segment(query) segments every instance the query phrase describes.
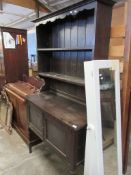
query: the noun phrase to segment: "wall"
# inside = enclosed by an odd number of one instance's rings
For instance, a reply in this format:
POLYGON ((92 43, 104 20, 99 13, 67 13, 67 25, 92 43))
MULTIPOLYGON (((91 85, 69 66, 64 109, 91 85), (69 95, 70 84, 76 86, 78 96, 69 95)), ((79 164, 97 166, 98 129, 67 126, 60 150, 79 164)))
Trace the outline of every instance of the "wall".
POLYGON ((36 33, 35 29, 31 29, 33 30, 29 30, 27 33, 27 37, 28 47, 28 56, 29 62, 33 62, 37 60, 35 59, 35 60, 31 58, 31 55, 35 55, 35 57, 36 59, 36 52, 37 54, 36 49, 36 33))

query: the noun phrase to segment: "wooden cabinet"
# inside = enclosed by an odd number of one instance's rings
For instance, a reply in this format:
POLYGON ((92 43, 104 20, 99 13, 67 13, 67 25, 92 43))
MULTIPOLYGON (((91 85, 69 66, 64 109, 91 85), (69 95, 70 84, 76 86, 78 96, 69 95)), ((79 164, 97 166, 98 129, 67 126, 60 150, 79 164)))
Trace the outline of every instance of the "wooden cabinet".
MULTIPOLYGON (((37 92, 43 85, 44 87, 44 81, 36 78, 34 77, 29 77, 25 75, 24 74, 23 79, 25 81, 18 81, 14 83, 9 83, 5 85, 5 89, 11 103, 12 103, 13 107, 13 119, 12 124, 16 130, 27 144, 28 144, 29 140, 28 124, 27 115, 26 101, 25 98, 26 96, 37 92)), ((38 117, 38 119, 36 125, 38 122, 38 127, 40 122, 42 126, 41 120, 42 122, 42 118, 39 113, 37 113, 38 117)), ((33 144, 36 140, 38 140, 34 133, 32 136, 32 139, 30 140, 33 144)), ((31 116, 36 115, 34 110, 31 113, 31 116)), ((32 116, 31 120, 33 124, 35 124, 32 116)))
MULTIPOLYGON (((46 141, 67 159, 70 163, 72 172, 74 171, 76 166, 84 160, 84 151, 86 127, 86 119, 85 94, 84 79, 84 69, 83 62, 95 59, 107 59, 110 34, 110 26, 112 10, 113 1, 103 0, 85 0, 83 1, 40 18, 34 21, 38 24, 36 28, 37 36, 38 66, 39 76, 45 80, 45 86, 42 92, 34 96, 27 97, 29 122, 29 132, 35 132, 41 139, 46 141)), ((30 141, 29 145, 31 150, 32 145, 30 141)))
POLYGON ((27 32, 26 30, 16 29, 14 28, 0 27, 0 86, 1 86, 7 82, 7 83, 11 82, 15 82, 19 80, 23 80, 23 74, 28 75, 28 63, 27 44, 27 32), (12 45, 10 44, 8 43, 12 43, 12 45))
POLYGON ((16 94, 15 93, 17 92, 10 91, 7 87, 6 90, 8 94, 9 98, 10 96, 10 100, 12 103, 14 108, 13 115, 13 125, 18 132, 27 143, 28 137, 28 129, 27 124, 26 113, 26 109, 25 102, 24 98, 22 98, 16 94))
POLYGON ((35 87, 30 84, 25 82, 20 81, 15 83, 10 83, 5 86, 5 89, 9 98, 13 105, 13 121, 12 123, 17 132, 18 132, 25 142, 28 143, 29 138, 28 133, 27 115, 26 107, 25 96, 26 96, 33 93, 36 90, 35 87))

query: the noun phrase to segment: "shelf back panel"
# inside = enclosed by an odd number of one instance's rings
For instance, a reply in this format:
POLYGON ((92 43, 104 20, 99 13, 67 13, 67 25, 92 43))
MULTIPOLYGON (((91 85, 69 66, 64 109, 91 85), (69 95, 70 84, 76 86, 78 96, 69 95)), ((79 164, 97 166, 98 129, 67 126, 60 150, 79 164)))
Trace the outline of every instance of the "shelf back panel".
POLYGON ((45 25, 40 24, 42 25, 37 26, 37 44, 38 48, 42 48, 40 47, 47 48, 83 48, 81 47, 85 48, 90 46, 94 46, 95 31, 94 26, 94 10, 88 10, 90 11, 85 10, 81 12, 80 12, 75 16, 68 16, 65 18, 61 20, 59 20, 59 19, 52 23, 48 23, 45 25))

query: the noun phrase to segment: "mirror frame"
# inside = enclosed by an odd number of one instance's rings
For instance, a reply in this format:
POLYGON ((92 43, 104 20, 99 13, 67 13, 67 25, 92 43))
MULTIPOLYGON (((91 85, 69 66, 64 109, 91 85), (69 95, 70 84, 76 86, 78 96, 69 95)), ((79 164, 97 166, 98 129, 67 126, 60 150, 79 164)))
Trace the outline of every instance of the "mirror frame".
POLYGON ((87 117, 87 121, 88 121, 86 138, 85 155, 84 175, 91 175, 95 174, 100 175, 104 175, 103 153, 102 134, 101 111, 100 98, 100 90, 99 71, 100 69, 104 69, 108 68, 114 71, 115 79, 115 95, 116 115, 116 122, 117 126, 116 129, 116 133, 117 139, 116 137, 117 150, 117 154, 118 174, 116 175, 122 175, 122 152, 121 131, 121 117, 120 96, 120 80, 119 61, 117 60, 92 60, 94 61, 84 62, 85 87, 86 97, 87 117))

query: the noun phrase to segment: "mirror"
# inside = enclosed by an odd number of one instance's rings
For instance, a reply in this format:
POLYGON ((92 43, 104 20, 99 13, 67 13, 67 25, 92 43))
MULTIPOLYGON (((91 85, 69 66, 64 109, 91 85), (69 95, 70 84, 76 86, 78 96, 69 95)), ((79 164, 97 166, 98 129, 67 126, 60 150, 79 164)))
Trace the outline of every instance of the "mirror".
POLYGON ((101 69, 99 70, 100 94, 101 113, 101 119, 102 125, 101 123, 102 129, 102 134, 103 152, 104 171, 104 175, 108 175, 113 174, 111 175, 116 175, 118 174, 117 167, 118 169, 117 162, 117 150, 116 135, 117 137, 116 130, 116 117, 115 94, 115 75, 113 70, 109 68, 105 68, 107 69, 101 69))
POLYGON ((0 125, 5 128, 6 132, 7 131, 10 135, 12 131, 12 125, 11 127, 12 120, 12 116, 13 108, 12 103, 10 103, 6 93, 4 88, 1 92, 0 99, 0 125))
POLYGON ((95 175, 93 174, 102 175, 122 175, 122 160, 121 125, 121 120, 120 97, 120 80, 119 61, 115 60, 93 60, 95 61, 86 62, 84 63, 85 81, 86 102, 87 112, 87 128, 86 139, 85 154, 85 158, 84 175, 95 175))
MULTIPOLYGON (((2 37, 1 28, 0 31, 0 80, 2 76, 3 78, 5 75, 4 62, 3 49, 2 41, 2 37)), ((0 81, 0 83, 1 83, 1 82, 0 81)))

